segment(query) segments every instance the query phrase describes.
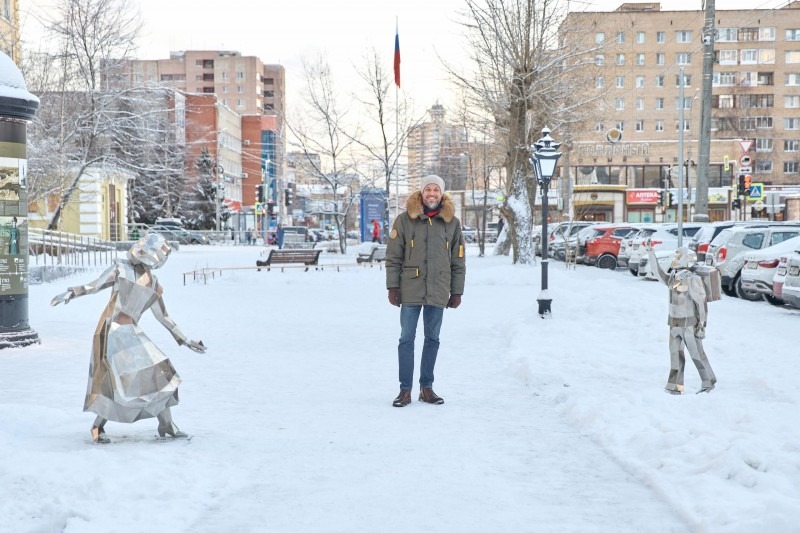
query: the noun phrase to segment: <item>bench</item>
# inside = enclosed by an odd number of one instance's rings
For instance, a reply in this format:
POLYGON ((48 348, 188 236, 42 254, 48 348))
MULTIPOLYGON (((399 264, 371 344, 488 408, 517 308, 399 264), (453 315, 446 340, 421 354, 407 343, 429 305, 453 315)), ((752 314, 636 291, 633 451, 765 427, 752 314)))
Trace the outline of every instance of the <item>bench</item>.
POLYGON ((356 259, 357 263, 368 263, 384 261, 386 256, 386 245, 376 245, 370 245, 368 250, 366 246, 362 245, 358 251, 358 255, 356 259))
MULTIPOLYGON (((260 271, 262 267, 267 267, 268 272, 271 266, 278 265, 289 265, 296 264, 305 265, 305 271, 308 271, 310 266, 315 266, 315 269, 319 269, 319 258, 322 250, 318 249, 284 249, 280 250, 272 249, 265 261, 260 260, 256 260, 257 270, 260 271)), ((284 270, 282 266, 281 271, 284 270)))

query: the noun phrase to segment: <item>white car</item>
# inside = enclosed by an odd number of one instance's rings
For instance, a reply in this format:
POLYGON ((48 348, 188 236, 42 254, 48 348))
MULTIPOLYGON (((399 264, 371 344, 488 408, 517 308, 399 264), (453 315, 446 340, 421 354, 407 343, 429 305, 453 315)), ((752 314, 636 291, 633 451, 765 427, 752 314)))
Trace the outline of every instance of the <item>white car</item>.
MULTIPOLYGON (((649 263, 649 255, 645 252, 641 257, 639 261, 638 277, 650 280, 657 280, 659 279, 654 270, 649 263)), ((667 249, 665 250, 654 250, 658 262, 664 272, 669 272, 671 268, 671 264, 675 254, 675 249, 667 249)))
POLYGON ((783 300, 788 304, 796 308, 800 308, 800 253, 793 252, 787 256, 787 270, 781 294, 783 300))
POLYGON ((744 290, 741 285, 741 272, 744 262, 745 255, 789 239, 800 236, 800 225, 775 223, 756 226, 733 227, 725 229, 716 236, 709 246, 705 259, 706 265, 718 267, 721 275, 723 292, 729 296, 737 296, 744 299, 755 300, 762 298, 760 294, 744 290))
POLYGON ((758 251, 746 253, 744 257, 744 265, 740 273, 742 289, 747 292, 761 295, 763 299, 774 305, 783 305, 783 299, 773 296, 773 281, 782 257, 793 251, 800 250, 800 237, 795 237, 758 251))

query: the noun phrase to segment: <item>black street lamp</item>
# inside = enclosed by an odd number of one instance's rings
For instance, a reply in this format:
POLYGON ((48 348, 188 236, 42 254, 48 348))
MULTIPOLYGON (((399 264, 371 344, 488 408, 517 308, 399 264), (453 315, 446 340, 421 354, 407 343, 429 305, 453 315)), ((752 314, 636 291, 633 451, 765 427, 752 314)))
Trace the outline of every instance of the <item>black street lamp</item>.
POLYGON ((549 262, 548 253, 548 189, 559 159, 561 155, 557 150, 560 145, 551 137, 549 128, 543 128, 542 133, 542 138, 532 145, 530 162, 534 170, 542 198, 542 268, 541 291, 537 300, 539 307, 538 313, 542 319, 551 313, 551 299, 548 292, 548 266, 549 262))

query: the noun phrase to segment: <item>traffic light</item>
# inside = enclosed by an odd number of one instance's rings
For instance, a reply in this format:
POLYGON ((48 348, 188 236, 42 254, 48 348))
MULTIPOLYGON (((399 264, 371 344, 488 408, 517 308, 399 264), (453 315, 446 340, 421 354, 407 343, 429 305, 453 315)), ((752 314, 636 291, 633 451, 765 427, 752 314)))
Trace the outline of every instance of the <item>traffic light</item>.
POLYGON ((290 207, 292 205, 293 201, 293 193, 292 189, 287 187, 284 191, 284 195, 285 205, 286 207, 290 207))
POLYGON ((663 206, 667 205, 665 204, 666 200, 666 192, 667 191, 661 190, 659 192, 659 205, 663 206))
POLYGON ((256 185, 256 202, 259 203, 263 203, 264 201, 264 186, 263 184, 260 184, 256 185))
POLYGON ((273 200, 270 199, 268 202, 267 208, 268 214, 272 215, 274 212, 274 204, 273 200))
POLYGON ((732 203, 732 207, 735 211, 736 210, 740 209, 741 204, 739 199, 734 199, 732 203))
POLYGON ((744 186, 743 193, 747 196, 749 196, 751 187, 752 185, 752 176, 748 174, 744 176, 744 186))
POLYGON ((668 193, 667 203, 667 207, 669 207, 675 204, 675 199, 674 194, 670 192, 671 193, 668 193))
POLYGON ((738 195, 744 195, 745 180, 745 175, 741 173, 738 177, 738 185, 737 187, 738 191, 738 195))

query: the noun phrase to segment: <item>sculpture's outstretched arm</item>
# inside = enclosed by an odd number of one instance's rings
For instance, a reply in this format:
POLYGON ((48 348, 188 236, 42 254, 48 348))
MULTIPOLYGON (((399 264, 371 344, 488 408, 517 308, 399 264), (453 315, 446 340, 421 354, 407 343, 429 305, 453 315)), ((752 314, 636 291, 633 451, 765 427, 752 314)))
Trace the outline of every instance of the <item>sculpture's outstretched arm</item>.
POLYGON ((67 291, 56 296, 51 301, 51 305, 54 306, 63 303, 68 303, 71 299, 89 294, 93 294, 112 286, 116 281, 118 277, 118 264, 114 263, 95 280, 85 285, 81 285, 68 288, 67 291))

